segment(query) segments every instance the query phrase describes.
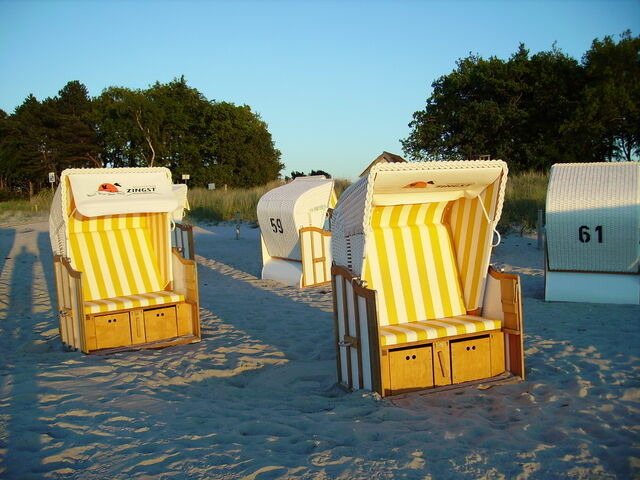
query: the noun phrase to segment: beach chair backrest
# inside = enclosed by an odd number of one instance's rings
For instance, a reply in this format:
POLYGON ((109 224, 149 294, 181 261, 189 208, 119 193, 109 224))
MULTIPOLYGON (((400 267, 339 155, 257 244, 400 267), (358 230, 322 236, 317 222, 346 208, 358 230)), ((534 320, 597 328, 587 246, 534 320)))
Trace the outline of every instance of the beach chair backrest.
POLYGON ((502 210, 508 170, 505 162, 499 160, 476 161, 413 162, 375 165, 366 177, 360 179, 343 192, 333 216, 332 254, 337 265, 344 266, 367 282, 369 288, 378 291, 377 300, 379 305, 381 325, 477 313, 482 307, 495 229, 502 210), (432 238, 437 238, 438 251, 427 246, 426 241, 433 242, 432 238), (439 290, 447 293, 440 299, 439 290))
POLYGON ((73 267, 83 273, 83 289, 85 301, 155 292, 163 290, 168 280, 168 272, 167 241, 166 214, 158 213, 127 214, 96 217, 84 217, 75 211, 68 221, 69 245, 69 254, 73 267))
POLYGON ((502 203, 501 186, 506 179, 506 174, 489 184, 476 198, 461 198, 453 202, 447 216, 446 222, 450 227, 464 297, 464 301, 468 311, 472 311, 482 306, 482 302, 492 248, 494 233, 493 227, 488 220, 487 216, 492 220, 491 224, 496 224, 499 217, 499 209, 502 203))
POLYGON ((453 246, 449 230, 443 219, 448 202, 382 206, 374 207, 371 216, 371 232, 368 236, 363 277, 370 288, 378 291, 378 321, 380 325, 392 325, 428 319, 434 319, 466 314, 466 310, 453 246))

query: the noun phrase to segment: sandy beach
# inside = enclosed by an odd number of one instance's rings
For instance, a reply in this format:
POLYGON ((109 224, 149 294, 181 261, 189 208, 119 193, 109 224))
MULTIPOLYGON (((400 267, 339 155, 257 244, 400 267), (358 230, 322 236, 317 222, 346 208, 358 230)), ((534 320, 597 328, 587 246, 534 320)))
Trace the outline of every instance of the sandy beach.
POLYGON ((523 277, 527 379, 522 383, 483 389, 476 388, 383 400, 370 392, 347 393, 337 387, 330 285, 303 290, 259 279, 261 266, 259 230, 243 224, 238 240, 233 226, 197 226, 196 245, 200 289, 203 341, 196 344, 99 356, 65 351, 59 339, 54 280, 47 222, 36 222, 0 228, 0 478, 7 479, 426 479, 640 479, 640 306, 544 302, 543 257, 534 237, 507 236, 494 251, 493 264, 523 277))

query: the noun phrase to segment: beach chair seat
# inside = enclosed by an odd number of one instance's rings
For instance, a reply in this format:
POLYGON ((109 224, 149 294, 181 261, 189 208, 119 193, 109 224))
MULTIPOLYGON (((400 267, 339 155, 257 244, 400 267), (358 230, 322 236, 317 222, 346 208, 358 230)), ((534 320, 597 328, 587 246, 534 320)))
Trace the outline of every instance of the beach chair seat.
POLYGON ((84 301, 84 312, 86 315, 147 307, 154 306, 159 306, 167 304, 185 302, 185 296, 171 291, 160 291, 158 292, 141 293, 134 295, 129 295, 109 298, 84 301))
POLYGON ((379 327, 380 343, 381 347, 390 347, 405 344, 422 342, 467 335, 501 329, 502 321, 470 315, 459 315, 459 316, 389 325, 379 327))

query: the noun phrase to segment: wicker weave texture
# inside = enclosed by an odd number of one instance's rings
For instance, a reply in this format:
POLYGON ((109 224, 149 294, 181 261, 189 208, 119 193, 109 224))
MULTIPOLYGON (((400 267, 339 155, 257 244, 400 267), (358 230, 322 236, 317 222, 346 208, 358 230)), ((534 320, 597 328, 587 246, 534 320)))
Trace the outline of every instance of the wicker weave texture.
POLYGON ((638 273, 638 261, 640 254, 640 163, 623 163, 557 164, 552 167, 546 202, 546 228, 548 260, 550 270, 571 271, 614 272, 638 273))
POLYGON ((299 177, 289 183, 273 189, 263 195, 260 199, 257 206, 257 215, 261 230, 262 237, 269 256, 301 260, 301 255, 299 239, 299 230, 303 227, 312 227, 323 228, 327 211, 331 203, 333 188, 333 180, 327 179, 323 176, 314 176, 310 177, 299 177))

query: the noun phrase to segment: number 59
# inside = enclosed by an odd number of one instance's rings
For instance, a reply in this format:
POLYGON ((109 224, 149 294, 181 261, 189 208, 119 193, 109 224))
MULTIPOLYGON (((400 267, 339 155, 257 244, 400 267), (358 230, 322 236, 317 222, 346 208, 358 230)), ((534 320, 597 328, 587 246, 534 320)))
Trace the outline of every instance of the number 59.
POLYGON ((283 228, 281 219, 270 218, 270 222, 273 232, 278 233, 283 233, 283 228))

